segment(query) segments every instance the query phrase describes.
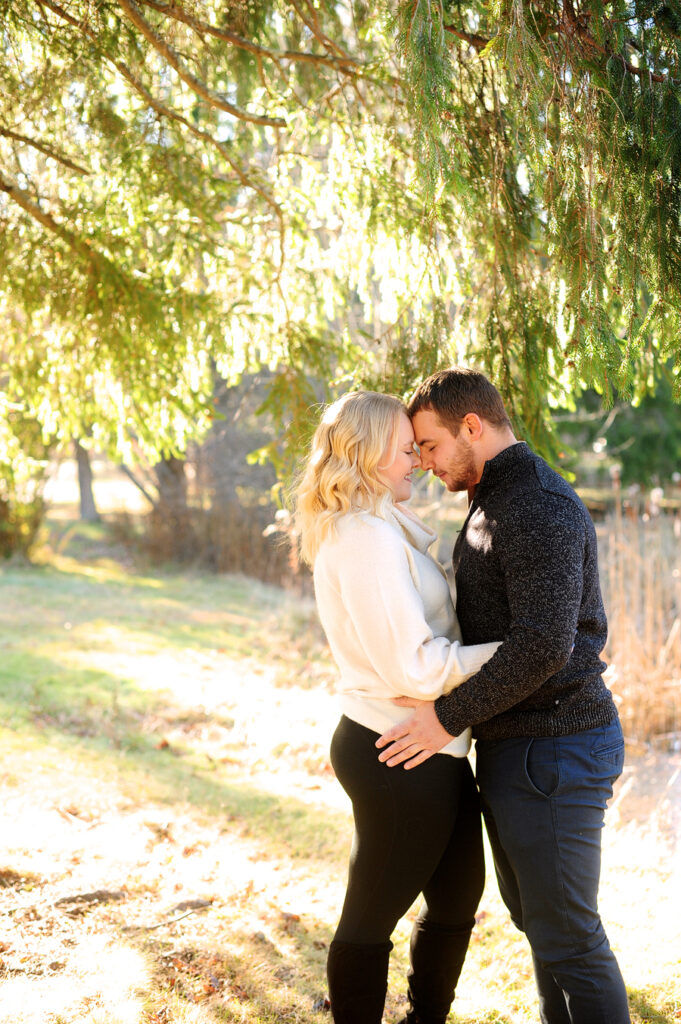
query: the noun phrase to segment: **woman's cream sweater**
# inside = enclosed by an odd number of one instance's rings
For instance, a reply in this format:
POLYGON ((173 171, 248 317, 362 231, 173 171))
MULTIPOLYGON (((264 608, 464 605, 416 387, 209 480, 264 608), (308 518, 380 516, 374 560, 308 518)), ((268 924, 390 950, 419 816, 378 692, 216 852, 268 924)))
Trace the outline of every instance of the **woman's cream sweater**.
MULTIPOLYGON (((403 505, 395 504, 385 519, 367 512, 350 513, 339 518, 335 533, 324 539, 314 563, 314 584, 320 618, 340 673, 338 685, 342 714, 380 734, 409 715, 409 711, 391 703, 392 698, 402 695, 431 700, 451 690, 479 670, 500 645, 496 642, 463 647, 449 586, 443 570, 427 550, 437 536, 403 505)), ((443 749, 443 753, 464 757, 470 746, 470 730, 466 730, 443 749)))

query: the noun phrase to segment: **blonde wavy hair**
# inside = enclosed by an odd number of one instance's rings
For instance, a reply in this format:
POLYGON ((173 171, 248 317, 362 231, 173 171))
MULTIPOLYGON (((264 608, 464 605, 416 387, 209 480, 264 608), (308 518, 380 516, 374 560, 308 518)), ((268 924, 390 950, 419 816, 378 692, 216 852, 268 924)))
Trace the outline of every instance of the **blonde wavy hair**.
POLYGON ((312 440, 310 453, 295 493, 295 520, 302 560, 312 565, 323 540, 335 531, 337 519, 350 511, 365 510, 384 516, 388 505, 392 502, 392 493, 388 485, 381 479, 380 470, 391 464, 395 456, 401 414, 406 414, 406 406, 397 397, 370 391, 350 392, 326 408, 312 440), (387 450, 385 465, 379 466, 387 450))

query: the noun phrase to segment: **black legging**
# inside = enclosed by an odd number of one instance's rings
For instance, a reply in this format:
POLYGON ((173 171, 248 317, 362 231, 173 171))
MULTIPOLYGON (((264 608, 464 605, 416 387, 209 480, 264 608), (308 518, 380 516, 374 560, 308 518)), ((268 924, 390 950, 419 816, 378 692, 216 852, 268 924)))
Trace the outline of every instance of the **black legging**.
POLYGON ((468 760, 438 753, 415 769, 391 768, 378 761, 377 734, 343 716, 335 732, 331 747, 331 760, 338 779, 352 801, 355 826, 346 897, 329 958, 329 980, 334 1020, 370 1024, 373 1019, 380 1021, 387 977, 387 959, 393 929, 421 892, 425 903, 413 930, 410 990, 413 1004, 420 989, 431 1007, 420 1005, 417 1018, 426 1022, 446 1019, 484 883, 484 864, 478 795, 468 760))

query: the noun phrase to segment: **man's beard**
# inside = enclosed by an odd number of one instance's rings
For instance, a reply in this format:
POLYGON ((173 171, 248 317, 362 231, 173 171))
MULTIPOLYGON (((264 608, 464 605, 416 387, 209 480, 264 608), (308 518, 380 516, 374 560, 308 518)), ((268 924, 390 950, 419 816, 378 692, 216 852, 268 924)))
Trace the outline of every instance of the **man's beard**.
POLYGON ((466 449, 450 466, 445 469, 445 474, 446 478, 445 483, 448 490, 452 492, 456 492, 468 490, 476 484, 476 467, 472 452, 466 449))

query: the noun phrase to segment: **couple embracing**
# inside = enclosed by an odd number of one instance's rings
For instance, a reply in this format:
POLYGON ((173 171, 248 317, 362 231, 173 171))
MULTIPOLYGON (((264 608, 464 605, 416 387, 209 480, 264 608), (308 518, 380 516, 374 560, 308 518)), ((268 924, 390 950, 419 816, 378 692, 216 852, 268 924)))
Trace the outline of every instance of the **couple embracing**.
POLYGON ((434 374, 419 386, 407 407, 391 396, 368 392, 349 393, 327 409, 317 429, 296 500, 303 556, 312 566, 319 614, 338 668, 342 717, 332 739, 331 762, 352 803, 355 827, 346 896, 326 965, 334 1024, 380 1024, 385 1000, 391 932, 420 893, 424 902, 411 934, 406 1024, 444 1024, 454 997, 485 879, 480 808, 492 847, 500 892, 516 926, 525 933, 531 946, 542 1024, 628 1024, 626 989, 597 911, 601 832, 606 804, 622 766, 624 746, 616 709, 602 676, 607 625, 599 585, 595 531, 587 510, 570 486, 526 445, 517 441, 499 393, 484 375, 462 367, 434 374), (453 551, 456 608, 443 569, 428 552, 436 536, 404 503, 411 495, 411 473, 419 466, 439 476, 449 491, 467 490, 471 505, 453 551), (476 739, 476 779, 467 758, 472 736, 476 739))

